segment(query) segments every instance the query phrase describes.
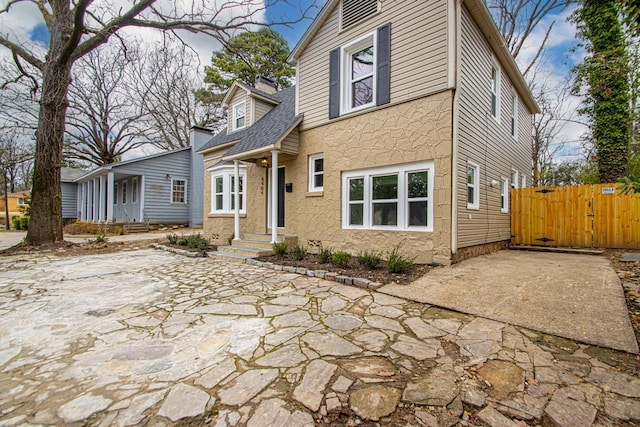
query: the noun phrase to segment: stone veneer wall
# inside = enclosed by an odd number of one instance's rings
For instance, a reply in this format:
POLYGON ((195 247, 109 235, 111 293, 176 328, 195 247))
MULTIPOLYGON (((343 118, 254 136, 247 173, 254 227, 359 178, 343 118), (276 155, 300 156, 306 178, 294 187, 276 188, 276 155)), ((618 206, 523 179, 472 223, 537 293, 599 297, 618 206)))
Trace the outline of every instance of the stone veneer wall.
POLYGON ((383 251, 390 250, 395 244, 402 244, 402 249, 416 257, 418 262, 437 261, 449 264, 451 257, 451 235, 452 91, 446 91, 428 97, 362 114, 336 120, 329 124, 300 133, 300 153, 296 159, 286 163, 286 181, 293 183, 293 193, 286 193, 286 233, 297 235, 301 244, 317 244, 354 253, 364 249, 383 251), (433 185, 433 232, 365 230, 342 229, 341 172, 365 168, 409 163, 429 160, 434 162, 435 172, 433 185), (323 193, 308 193, 308 155, 324 153, 325 171, 323 193))

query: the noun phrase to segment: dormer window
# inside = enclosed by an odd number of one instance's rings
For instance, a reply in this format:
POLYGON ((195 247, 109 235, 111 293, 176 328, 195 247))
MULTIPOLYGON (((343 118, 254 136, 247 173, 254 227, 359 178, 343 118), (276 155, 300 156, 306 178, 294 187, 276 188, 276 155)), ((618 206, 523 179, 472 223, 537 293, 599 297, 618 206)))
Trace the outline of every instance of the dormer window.
POLYGON ((245 127, 246 111, 246 104, 244 101, 235 105, 234 105, 232 110, 233 116, 232 120, 233 126, 233 131, 241 129, 245 127))
POLYGON ((341 17, 341 29, 345 29, 362 21, 374 14, 378 12, 378 0, 342 0, 341 17))

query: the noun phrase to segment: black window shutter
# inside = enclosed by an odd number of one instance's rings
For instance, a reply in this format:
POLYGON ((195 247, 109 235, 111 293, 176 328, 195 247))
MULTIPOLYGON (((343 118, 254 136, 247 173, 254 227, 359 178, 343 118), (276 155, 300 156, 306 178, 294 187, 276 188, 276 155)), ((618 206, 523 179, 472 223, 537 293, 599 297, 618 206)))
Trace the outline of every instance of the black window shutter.
POLYGON ((330 52, 330 63, 329 78, 330 82, 329 93, 329 119, 331 119, 339 117, 340 111, 340 49, 336 48, 330 52))
POLYGON ((390 102, 390 39, 391 23, 388 23, 378 28, 377 33, 377 73, 376 78, 377 82, 376 97, 376 105, 386 104, 390 102))

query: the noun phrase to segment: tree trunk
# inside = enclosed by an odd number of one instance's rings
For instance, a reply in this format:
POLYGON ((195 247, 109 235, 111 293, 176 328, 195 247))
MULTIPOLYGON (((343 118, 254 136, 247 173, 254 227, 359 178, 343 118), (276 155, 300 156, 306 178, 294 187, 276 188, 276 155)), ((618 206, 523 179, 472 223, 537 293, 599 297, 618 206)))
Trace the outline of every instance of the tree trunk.
POLYGON ((61 177, 60 173, 64 133, 66 109, 68 104, 67 95, 71 77, 71 63, 61 64, 52 61, 47 63, 44 71, 36 144, 31 205, 31 216, 26 240, 29 245, 36 245, 58 242, 63 240, 61 189, 61 177))

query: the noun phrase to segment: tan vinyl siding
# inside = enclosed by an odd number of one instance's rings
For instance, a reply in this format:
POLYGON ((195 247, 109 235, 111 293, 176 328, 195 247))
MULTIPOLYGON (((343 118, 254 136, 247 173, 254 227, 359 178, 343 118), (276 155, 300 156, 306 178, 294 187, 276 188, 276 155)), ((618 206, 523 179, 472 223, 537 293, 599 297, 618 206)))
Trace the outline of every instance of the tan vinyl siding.
POLYGON ((510 214, 501 212, 501 200, 500 181, 502 176, 510 179, 512 167, 518 171, 520 180, 523 172, 527 177, 527 184, 531 185, 531 116, 521 101, 518 102, 518 137, 515 141, 511 134, 511 114, 513 87, 507 75, 501 70, 500 83, 500 113, 498 122, 491 114, 490 78, 493 59, 491 50, 467 10, 463 7, 462 15, 461 68, 458 161, 457 211, 458 230, 457 247, 460 248, 510 239, 510 214), (467 209, 467 187, 466 174, 467 160, 480 165, 479 193, 480 197, 480 210, 467 209), (499 183, 494 187, 490 186, 491 180, 499 183))
POLYGON ((411 3, 409 7, 404 2, 383 2, 380 12, 356 25, 339 33, 339 3, 330 14, 328 18, 301 55, 298 64, 299 110, 306 115, 301 127, 301 131, 328 123, 329 75, 329 52, 333 49, 343 46, 374 31, 382 25, 391 22, 391 105, 431 94, 447 88, 447 0, 419 0, 411 3))
POLYGON ((251 123, 255 123, 259 120, 273 108, 273 105, 257 99, 253 99, 253 107, 252 109, 253 113, 253 117, 251 123))
POLYGON ((281 143, 281 147, 282 151, 293 155, 297 155, 299 151, 299 132, 297 128, 290 132, 286 137, 281 143))
POLYGON ((246 93, 243 89, 237 89, 234 95, 231 99, 229 103, 227 112, 228 120, 228 125, 227 132, 229 133, 233 132, 233 106, 245 100, 246 104, 245 115, 246 113, 245 122, 245 126, 250 126, 250 103, 248 97, 246 93))

